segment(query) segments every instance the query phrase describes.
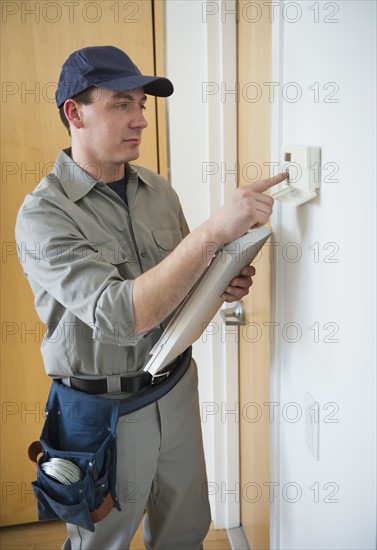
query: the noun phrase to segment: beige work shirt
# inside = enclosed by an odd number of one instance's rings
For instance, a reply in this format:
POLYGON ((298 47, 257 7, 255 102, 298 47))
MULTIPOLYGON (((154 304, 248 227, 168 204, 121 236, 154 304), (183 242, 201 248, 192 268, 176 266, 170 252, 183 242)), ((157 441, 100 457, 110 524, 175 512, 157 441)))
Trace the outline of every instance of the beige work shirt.
POLYGON ((45 177, 31 194, 26 196, 17 216, 16 237, 19 258, 35 297, 35 306, 40 319, 48 328, 41 347, 46 372, 52 377, 65 377, 73 375, 107 376, 137 371, 145 365, 150 350, 161 334, 161 327, 142 335, 136 336, 132 294, 133 280, 165 258, 189 232, 177 195, 168 182, 157 174, 145 168, 127 165, 127 206, 117 194, 101 181, 94 179, 72 160, 69 148, 59 154, 52 173, 45 177))

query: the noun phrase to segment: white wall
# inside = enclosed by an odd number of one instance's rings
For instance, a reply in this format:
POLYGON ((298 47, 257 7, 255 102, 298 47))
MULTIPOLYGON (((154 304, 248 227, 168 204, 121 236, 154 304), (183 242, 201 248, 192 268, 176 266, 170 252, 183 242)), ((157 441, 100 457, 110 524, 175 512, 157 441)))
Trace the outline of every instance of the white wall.
POLYGON ((280 402, 279 411, 290 402, 298 404, 285 409, 273 426, 273 438, 276 442, 272 480, 279 482, 273 508, 272 547, 287 549, 371 549, 376 547, 376 289, 376 108, 376 3, 372 1, 342 1, 335 2, 290 2, 276 10, 274 20, 274 81, 280 82, 273 107, 273 151, 276 159, 281 144, 305 144, 321 146, 323 176, 337 181, 323 182, 318 198, 303 206, 278 205, 273 219, 278 259, 273 265, 275 306, 274 319, 279 324, 274 338, 272 399, 280 402), (306 391, 319 403, 320 457, 317 462, 305 445, 304 409, 306 391), (292 102, 295 90, 301 90, 303 96, 296 102, 292 102), (325 163, 335 163, 338 172, 332 175, 330 165, 324 170, 325 163), (295 326, 303 333, 297 342, 289 342, 296 337, 295 326), (282 89, 288 83, 296 83, 295 87, 282 89), (299 251, 301 255, 297 262, 291 261, 299 251), (304 414, 300 419, 294 415, 301 410, 304 414), (319 93, 318 103, 314 101, 316 89, 319 93), (288 415, 299 420, 290 423, 288 415), (334 22, 324 23, 325 16, 334 22))
MULTIPOLYGON (((375 185, 375 2, 341 0, 337 2, 286 2, 285 7, 274 2, 274 81, 278 82, 273 103, 273 157, 278 160, 281 143, 319 145, 322 149, 323 182, 318 199, 297 208, 276 204, 273 225, 276 243, 277 261, 272 264, 274 309, 272 318, 278 325, 272 346, 272 376, 271 401, 279 402, 272 428, 272 481, 278 483, 272 504, 271 547, 286 549, 369 549, 375 547, 376 526, 375 473, 376 450, 375 305, 375 185), (304 402, 307 391, 319 403, 320 458, 317 462, 305 446, 304 402), (290 102, 296 89, 303 93, 297 102, 290 102), (295 327, 303 332, 297 342, 288 342, 295 337, 295 327), (300 410, 303 416, 296 422, 288 422, 300 410), (297 262, 291 261, 297 251, 302 253, 297 262), (282 89, 290 81, 296 85, 282 89)), ((210 80, 211 67, 208 63, 208 47, 215 46, 208 37, 209 27, 203 23, 203 2, 188 0, 166 0, 167 74, 174 82, 176 91, 168 103, 172 184, 179 194, 190 225, 194 227, 211 214, 215 188, 202 182, 203 161, 213 160, 213 141, 220 137, 212 129, 208 105, 202 101, 202 83, 210 80)), ((194 351, 200 370, 200 393, 204 402, 218 402, 214 369, 215 346, 198 342, 194 351)), ((203 423, 209 480, 221 480, 215 469, 225 458, 217 452, 214 422, 203 423)), ((252 19, 256 12, 250 11, 245 14, 252 19)))

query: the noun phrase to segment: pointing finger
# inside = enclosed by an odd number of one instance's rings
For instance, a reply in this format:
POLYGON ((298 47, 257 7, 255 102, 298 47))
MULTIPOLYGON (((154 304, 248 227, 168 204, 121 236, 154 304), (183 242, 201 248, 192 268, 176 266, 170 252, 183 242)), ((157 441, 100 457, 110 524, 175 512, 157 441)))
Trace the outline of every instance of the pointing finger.
POLYGON ((251 185, 252 189, 257 192, 261 192, 261 193, 280 183, 286 179, 289 175, 288 171, 283 173, 277 174, 276 176, 263 180, 262 180, 251 185))

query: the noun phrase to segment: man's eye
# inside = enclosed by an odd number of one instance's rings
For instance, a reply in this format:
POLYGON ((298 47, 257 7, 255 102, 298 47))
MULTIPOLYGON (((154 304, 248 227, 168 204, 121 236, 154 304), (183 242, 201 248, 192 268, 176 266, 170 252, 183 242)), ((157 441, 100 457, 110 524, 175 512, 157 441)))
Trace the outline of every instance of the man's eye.
MULTIPOLYGON (((114 106, 118 109, 126 110, 130 105, 129 103, 119 103, 121 104, 117 104, 114 106)), ((140 105, 140 109, 143 110, 147 109, 146 108, 146 105, 142 104, 144 105, 140 105)))

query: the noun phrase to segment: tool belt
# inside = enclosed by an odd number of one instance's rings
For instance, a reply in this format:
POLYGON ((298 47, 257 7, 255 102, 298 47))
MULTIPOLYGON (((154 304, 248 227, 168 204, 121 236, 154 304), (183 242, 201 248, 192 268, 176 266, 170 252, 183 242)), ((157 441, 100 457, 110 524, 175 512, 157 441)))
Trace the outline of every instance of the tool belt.
POLYGON ((191 356, 191 348, 189 348, 168 367, 168 376, 153 379, 150 374, 149 384, 125 399, 108 399, 69 387, 56 380, 53 381, 46 406, 46 418, 39 441, 35 441, 30 445, 28 453, 31 460, 37 464, 37 479, 32 484, 37 501, 39 520, 48 520, 60 518, 63 522, 75 524, 94 533, 96 523, 105 517, 115 506, 120 512, 121 508, 116 491, 116 430, 119 417, 140 409, 159 399, 169 392, 183 376, 189 367, 191 356), (51 468, 54 464, 70 466, 69 470, 81 473, 78 480, 74 482, 59 481, 62 477, 54 477, 51 473, 51 468))

